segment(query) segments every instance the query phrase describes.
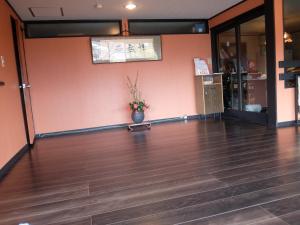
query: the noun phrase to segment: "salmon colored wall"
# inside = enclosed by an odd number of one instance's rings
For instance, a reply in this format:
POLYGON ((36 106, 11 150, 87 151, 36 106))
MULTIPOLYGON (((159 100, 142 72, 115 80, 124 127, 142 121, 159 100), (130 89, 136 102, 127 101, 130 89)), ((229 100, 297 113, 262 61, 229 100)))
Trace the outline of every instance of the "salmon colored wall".
POLYGON ((248 0, 244 2, 229 10, 228 10, 221 14, 213 18, 209 21, 210 28, 214 27, 238 16, 259 6, 264 4, 264 0, 248 0))
POLYGON ((14 52, 10 17, 13 13, 4 0, 0 0, 0 25, 1 29, 0 42, 0 55, 4 56, 6 61, 6 65, 3 69, 0 65, 0 80, 6 83, 5 87, 0 87, 0 170, 26 143, 26 139, 23 119, 21 107, 20 95, 18 85, 18 80, 14 52))
POLYGON ((195 102, 194 73, 193 57, 200 57, 206 59, 211 57, 210 35, 175 35, 171 36, 162 36, 163 60, 156 62, 146 62, 93 65, 91 59, 90 38, 63 38, 41 39, 26 39, 26 54, 29 74, 32 86, 32 101, 36 132, 44 133, 120 124, 130 122, 130 115, 128 104, 130 98, 126 84, 126 75, 134 79, 136 74, 140 72, 140 84, 143 96, 150 106, 150 110, 146 114, 146 119, 151 120, 197 114, 195 102))
POLYGON ((275 19, 276 45, 276 57, 277 67, 276 71, 277 81, 277 112, 278 122, 282 122, 291 121, 295 120, 295 88, 289 89, 285 89, 284 82, 279 80, 279 74, 284 72, 284 70, 278 67, 278 62, 284 60, 284 48, 283 33, 284 35, 283 26, 283 0, 274 0, 275 19))

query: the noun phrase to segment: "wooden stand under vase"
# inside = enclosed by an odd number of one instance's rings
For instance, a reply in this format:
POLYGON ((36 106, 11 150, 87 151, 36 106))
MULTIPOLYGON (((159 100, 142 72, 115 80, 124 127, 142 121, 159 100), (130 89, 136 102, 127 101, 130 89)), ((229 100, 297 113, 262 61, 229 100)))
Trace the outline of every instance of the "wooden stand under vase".
POLYGON ((144 129, 142 128, 149 130, 151 129, 151 123, 149 122, 145 122, 137 124, 132 124, 128 125, 128 130, 132 132, 137 131, 140 129, 144 129))

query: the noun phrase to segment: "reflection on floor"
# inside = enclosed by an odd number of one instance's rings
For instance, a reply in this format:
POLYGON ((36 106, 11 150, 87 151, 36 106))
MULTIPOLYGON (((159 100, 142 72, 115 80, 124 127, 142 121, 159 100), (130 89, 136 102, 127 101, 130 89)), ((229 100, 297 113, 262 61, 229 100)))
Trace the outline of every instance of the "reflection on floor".
POLYGON ((230 121, 210 121, 206 122, 193 121, 186 123, 182 122, 157 125, 150 131, 131 133, 124 130, 118 130, 38 140, 31 154, 26 155, 0 184, 0 225, 16 225, 25 221, 33 225, 102 225, 106 224, 123 225, 165 225, 174 224, 197 225, 248 225, 252 224, 267 225, 299 225, 300 217, 300 140, 297 128, 270 129, 260 126, 230 121))

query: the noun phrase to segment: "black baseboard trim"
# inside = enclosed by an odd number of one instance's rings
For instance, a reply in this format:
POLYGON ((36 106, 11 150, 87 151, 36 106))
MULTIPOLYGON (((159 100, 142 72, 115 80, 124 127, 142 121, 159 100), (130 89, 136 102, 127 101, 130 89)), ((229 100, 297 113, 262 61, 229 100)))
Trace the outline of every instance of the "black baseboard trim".
POLYGON ((30 146, 29 145, 25 145, 9 162, 1 169, 0 170, 0 181, 9 173, 21 158, 30 150, 30 146))
POLYGON ((287 122, 283 122, 277 123, 277 128, 279 128, 292 127, 297 125, 297 122, 295 121, 285 121, 287 122))
POLYGON ((128 124, 117 124, 119 125, 104 126, 100 127, 88 128, 72 130, 63 131, 59 132, 55 132, 38 134, 36 135, 36 139, 48 138, 55 137, 72 135, 88 133, 96 132, 101 131, 117 129, 127 128, 128 124))
POLYGON ((37 136, 38 135, 35 135, 33 141, 33 143, 28 145, 30 146, 28 147, 33 148, 34 147, 36 142, 37 136))
MULTIPOLYGON (((79 129, 75 130, 71 130, 59 132, 55 132, 38 134, 36 135, 36 139, 48 138, 55 137, 71 135, 81 134, 97 132, 102 131, 117 129, 127 129, 129 124, 130 123, 126 123, 124 124, 119 124, 115 125, 98 127, 92 128, 79 129)), ((196 120, 217 119, 221 119, 221 115, 219 114, 212 114, 205 116, 201 115, 197 115, 187 116, 186 118, 182 117, 177 117, 164 119, 154 120, 148 121, 151 122, 153 126, 154 125, 165 123, 169 123, 182 121, 189 120, 196 120)))

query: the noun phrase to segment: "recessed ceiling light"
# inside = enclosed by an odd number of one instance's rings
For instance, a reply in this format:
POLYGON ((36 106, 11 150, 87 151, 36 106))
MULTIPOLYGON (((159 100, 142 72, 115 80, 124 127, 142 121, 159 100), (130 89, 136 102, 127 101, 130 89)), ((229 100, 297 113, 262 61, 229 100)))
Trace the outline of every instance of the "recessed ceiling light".
POLYGON ((133 10, 136 9, 137 5, 136 7, 136 4, 132 3, 129 3, 124 7, 129 10, 133 10))
POLYGON ((100 9, 104 8, 103 7, 103 5, 99 3, 98 2, 95 6, 95 8, 100 9))

